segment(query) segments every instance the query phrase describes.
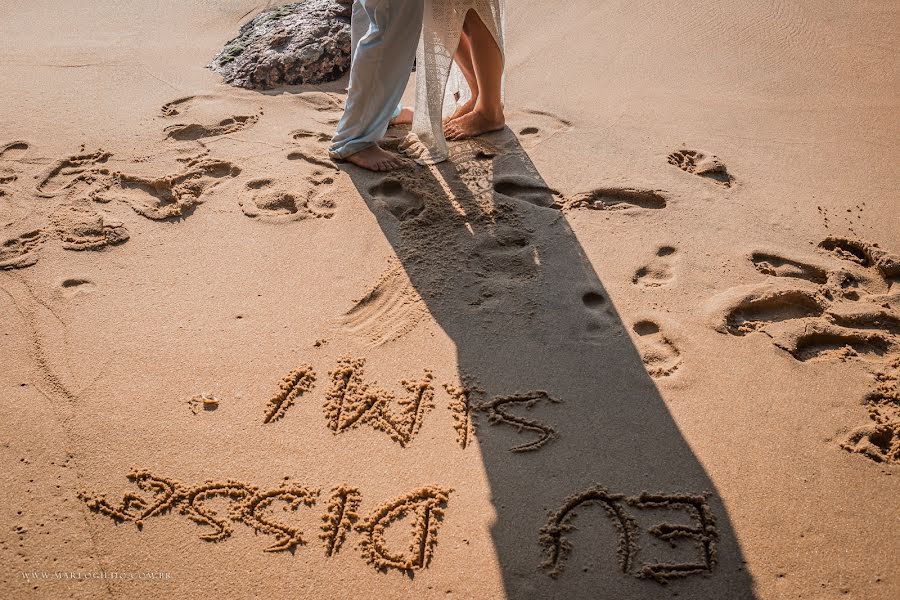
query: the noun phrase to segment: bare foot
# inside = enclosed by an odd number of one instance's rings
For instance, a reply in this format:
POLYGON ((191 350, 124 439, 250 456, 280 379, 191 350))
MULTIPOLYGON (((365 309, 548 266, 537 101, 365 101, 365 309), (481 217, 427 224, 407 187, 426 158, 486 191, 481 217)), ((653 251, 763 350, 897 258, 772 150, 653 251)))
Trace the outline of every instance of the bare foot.
POLYGON ((474 110, 477 102, 477 97, 473 97, 457 108, 451 116, 443 120, 445 126, 452 121, 457 119, 470 113, 474 110))
POLYGON ((505 119, 503 113, 489 115, 481 110, 474 110, 468 114, 449 122, 445 127, 445 135, 448 140, 462 140, 502 129, 505 124, 505 119))
POLYGON ((391 125, 412 125, 414 113, 412 108, 403 106, 397 117, 391 120, 391 125))
POLYGON ((344 160, 365 169, 380 172, 393 170, 404 166, 405 162, 402 158, 398 156, 386 151, 376 144, 375 144, 344 158, 344 160))

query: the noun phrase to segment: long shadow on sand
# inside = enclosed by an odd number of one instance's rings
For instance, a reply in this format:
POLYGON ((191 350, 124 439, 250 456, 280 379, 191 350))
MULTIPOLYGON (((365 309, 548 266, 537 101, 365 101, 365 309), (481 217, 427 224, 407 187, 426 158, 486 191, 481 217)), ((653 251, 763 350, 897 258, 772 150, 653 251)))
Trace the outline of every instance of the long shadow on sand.
POLYGON ((460 377, 467 382, 468 402, 476 407, 477 437, 497 516, 492 532, 508 598, 646 598, 676 595, 691 599, 754 598, 752 584, 730 521, 712 482, 679 431, 595 271, 547 186, 513 134, 508 130, 490 136, 487 143, 468 142, 454 146, 452 159, 434 168, 417 167, 381 176, 346 167, 435 320, 456 344, 460 377))

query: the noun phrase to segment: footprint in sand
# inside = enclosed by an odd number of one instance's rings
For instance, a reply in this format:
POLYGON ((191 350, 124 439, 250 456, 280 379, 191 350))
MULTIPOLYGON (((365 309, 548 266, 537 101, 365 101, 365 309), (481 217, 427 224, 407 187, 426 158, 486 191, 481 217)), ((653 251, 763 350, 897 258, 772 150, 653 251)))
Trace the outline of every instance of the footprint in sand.
POLYGON ((615 316, 612 308, 606 297, 598 291, 591 290, 582 295, 582 303, 588 311, 588 318, 586 324, 588 338, 597 338, 609 330, 610 326, 615 320, 615 316))
POLYGON ((659 323, 650 319, 642 319, 633 324, 632 329, 637 336, 636 343, 643 362, 649 375, 654 378, 661 378, 670 376, 679 368, 681 361, 681 354, 671 337, 665 334, 659 323))
POLYGON ((332 134, 308 129, 296 129, 290 133, 291 139, 296 148, 287 155, 288 160, 301 160, 320 167, 337 170, 336 166, 329 156, 328 149, 332 134))
POLYGON ((632 277, 632 283, 644 288, 653 288, 666 286, 671 283, 674 278, 674 267, 677 260, 677 249, 672 246, 661 246, 656 253, 656 257, 646 265, 639 268, 632 277))
POLYGON ((875 387, 866 397, 864 403, 872 423, 855 429, 841 445, 845 450, 863 455, 878 463, 900 464, 900 357, 896 357, 884 368, 875 373, 875 387))
POLYGON ((39 249, 45 240, 45 235, 42 230, 38 229, 23 233, 17 236, 9 238, 0 243, 0 270, 8 270, 28 267, 33 265, 37 262, 39 249))
POLYGON ((123 243, 129 239, 129 232, 122 222, 109 221, 90 206, 78 205, 64 205, 59 207, 49 216, 55 234, 62 243, 63 248, 69 250, 97 250, 107 246, 123 243))
POLYGON ((572 196, 565 199, 564 204, 564 210, 585 209, 611 211, 627 211, 633 209, 664 209, 667 205, 666 197, 662 191, 625 187, 611 187, 607 188, 600 188, 572 196))
POLYGON ((96 289, 96 284, 90 279, 78 277, 71 277, 63 280, 58 283, 58 291, 63 297, 72 298, 79 295, 93 293, 96 289))
POLYGON ((537 110, 525 110, 514 112, 508 115, 507 125, 516 135, 519 145, 526 150, 532 149, 557 134, 565 132, 571 129, 573 124, 569 121, 551 113, 537 110))
POLYGON ((331 218, 334 213, 334 202, 326 196, 328 189, 334 179, 317 171, 304 179, 298 184, 292 183, 288 185, 269 178, 257 178, 246 183, 243 196, 239 202, 243 212, 246 216, 268 222, 300 221, 310 218, 331 218))
POLYGON ((343 103, 338 95, 325 92, 319 92, 313 91, 311 92, 303 92, 293 96, 296 101, 318 112, 341 112, 344 106, 343 103))
POLYGON ((701 151, 682 149, 669 154, 667 158, 669 163, 688 173, 708 179, 722 186, 727 188, 732 186, 734 179, 728 171, 726 166, 717 156, 701 151))
POLYGON ((794 259, 774 253, 760 251, 751 253, 751 261, 759 272, 764 274, 779 277, 789 277, 806 280, 818 284, 825 284, 828 279, 828 271, 826 267, 794 259))
POLYGON ((506 295, 502 290, 517 286, 527 282, 537 275, 540 267, 539 252, 537 247, 533 242, 533 235, 522 228, 506 225, 499 225, 491 231, 477 232, 472 240, 471 255, 475 272, 480 273, 490 273, 491 276, 482 282, 483 290, 490 293, 501 290, 498 300, 506 295))
POLYGON ((195 207, 205 201, 205 195, 223 181, 240 175, 241 169, 228 161, 206 158, 191 159, 180 173, 155 178, 116 172, 106 189, 92 194, 92 199, 99 202, 124 201, 138 213, 150 219, 161 220, 187 217, 195 207))
POLYGON ((248 128, 255 124, 259 120, 259 115, 235 115, 213 124, 202 124, 196 123, 171 125, 164 129, 167 138, 180 141, 193 141, 206 138, 220 136, 238 132, 248 128))
POLYGON ((84 153, 68 157, 59 161, 41 178, 36 188, 38 195, 46 198, 50 198, 65 192, 80 183, 91 183, 102 176, 109 175, 110 171, 104 166, 112 154, 101 150, 90 153, 84 153))
POLYGON ((900 257, 889 253, 880 248, 877 244, 862 241, 836 237, 828 237, 819 244, 820 249, 838 258, 856 263, 865 268, 874 268, 888 283, 900 278, 900 257))
POLYGON ((775 346, 800 362, 862 360, 877 367, 875 389, 865 401, 874 424, 855 430, 841 447, 880 462, 900 462, 900 410, 893 416, 885 416, 885 406, 900 406, 897 390, 897 368, 900 364, 900 292, 895 285, 900 275, 900 258, 868 242, 843 238, 828 238, 820 243, 818 248, 823 257, 799 257, 775 250, 752 252, 749 258, 755 268, 771 280, 758 285, 742 286, 724 292, 711 301, 713 325, 719 332, 742 336, 758 331, 767 335, 775 346))
POLYGON ((327 149, 323 146, 319 145, 300 144, 299 149, 289 152, 286 157, 288 161, 301 161, 320 168, 329 169, 338 172, 337 167, 328 155, 327 149))
POLYGON ((340 323, 344 330, 364 340, 370 347, 379 346, 400 338, 413 330, 427 314, 425 303, 413 287, 404 269, 397 264, 388 268, 381 276, 375 285, 341 317, 340 323))
POLYGON ((369 189, 369 195, 374 199, 375 203, 381 206, 401 222, 418 217, 425 209, 425 200, 420 194, 413 190, 412 186, 406 185, 403 180, 398 178, 389 177, 380 181, 369 189))
POLYGON ((724 330, 733 335, 740 336, 760 330, 773 323, 820 316, 825 312, 825 302, 815 290, 797 289, 790 286, 768 285, 766 286, 755 286, 747 291, 739 290, 740 298, 727 310, 723 326, 724 330))
POLYGON ((17 140, 0 145, 0 197, 6 194, 5 186, 14 182, 18 179, 18 171, 9 163, 15 163, 19 162, 30 147, 29 143, 21 140, 17 140))
POLYGON ((29 148, 31 146, 28 142, 21 140, 16 140, 0 145, 0 161, 17 161, 21 159, 29 148))
POLYGON ((554 196, 556 192, 548 187, 541 181, 521 175, 500 176, 493 184, 494 191, 499 195, 542 208, 560 208, 554 196))
POLYGON ((293 131, 290 134, 291 139, 297 142, 302 142, 311 141, 323 144, 330 142, 332 135, 326 132, 300 128, 293 131))
POLYGON ((313 119, 322 124, 332 127, 337 124, 341 116, 343 109, 343 103, 337 95, 321 92, 306 92, 295 95, 294 99, 308 109, 312 109, 315 113, 313 119))
POLYGON ((213 97, 212 96, 202 95, 197 95, 195 96, 189 96, 176 99, 165 104, 161 107, 160 112, 165 117, 171 117, 176 116, 190 109, 199 100, 207 100, 213 97))

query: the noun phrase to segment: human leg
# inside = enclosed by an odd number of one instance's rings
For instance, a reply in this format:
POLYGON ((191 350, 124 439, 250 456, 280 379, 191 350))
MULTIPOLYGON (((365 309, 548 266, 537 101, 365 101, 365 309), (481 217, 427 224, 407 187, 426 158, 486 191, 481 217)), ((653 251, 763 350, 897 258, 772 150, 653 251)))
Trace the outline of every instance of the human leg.
POLYGON ((452 115, 445 120, 446 123, 471 112, 475 108, 479 95, 478 83, 473 64, 471 39, 468 29, 468 25, 464 23, 454 60, 462 73, 466 81, 471 93, 470 98, 463 104, 457 108, 452 115))
POLYGON ((447 123, 445 130, 446 137, 453 140, 464 139, 500 129, 505 125, 501 95, 503 67, 503 56, 492 34, 475 11, 471 10, 466 14, 465 25, 469 34, 473 72, 477 82, 478 96, 472 111, 447 123))
POLYGON ((377 147, 377 141, 383 137, 408 81, 421 28, 423 4, 422 0, 356 0, 353 7, 351 33, 353 46, 349 89, 344 113, 339 123, 329 152, 333 158, 348 160, 366 168, 380 169, 397 167, 403 160, 377 147))

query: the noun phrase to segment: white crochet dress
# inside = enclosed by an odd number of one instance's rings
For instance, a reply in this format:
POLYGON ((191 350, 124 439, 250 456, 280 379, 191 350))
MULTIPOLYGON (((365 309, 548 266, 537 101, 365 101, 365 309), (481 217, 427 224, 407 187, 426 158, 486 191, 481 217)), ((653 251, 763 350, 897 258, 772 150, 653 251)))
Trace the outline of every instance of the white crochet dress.
POLYGON ((404 146, 404 151, 420 163, 431 164, 445 160, 449 153, 443 133, 442 118, 452 113, 456 106, 466 101, 471 95, 463 75, 452 61, 458 44, 465 16, 470 9, 476 11, 495 39, 504 57, 505 0, 425 0, 424 20, 422 34, 417 52, 416 67, 417 90, 412 134, 404 146))

